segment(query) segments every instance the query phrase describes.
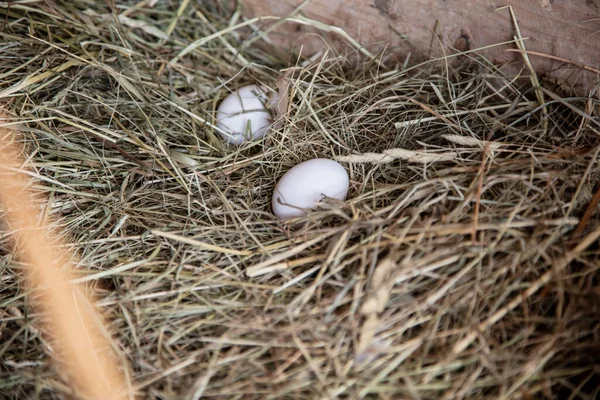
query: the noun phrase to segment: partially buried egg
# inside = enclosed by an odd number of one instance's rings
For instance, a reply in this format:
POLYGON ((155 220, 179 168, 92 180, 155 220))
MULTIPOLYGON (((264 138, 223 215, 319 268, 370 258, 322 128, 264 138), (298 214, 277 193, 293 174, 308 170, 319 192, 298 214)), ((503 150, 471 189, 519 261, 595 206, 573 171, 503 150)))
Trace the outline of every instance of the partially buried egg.
POLYGON ((312 159, 297 165, 284 174, 276 186, 272 200, 272 211, 278 218, 287 219, 304 215, 307 209, 311 209, 325 197, 334 198, 340 200, 345 200, 348 193, 349 185, 348 175, 344 167, 335 161, 327 159, 312 159))
POLYGON ((223 132, 219 132, 225 141, 230 144, 239 145, 245 141, 258 139, 264 136, 271 123, 271 116, 265 105, 268 100, 266 89, 262 88, 257 85, 250 85, 241 88, 230 94, 221 102, 218 108, 216 117, 217 125, 223 132))

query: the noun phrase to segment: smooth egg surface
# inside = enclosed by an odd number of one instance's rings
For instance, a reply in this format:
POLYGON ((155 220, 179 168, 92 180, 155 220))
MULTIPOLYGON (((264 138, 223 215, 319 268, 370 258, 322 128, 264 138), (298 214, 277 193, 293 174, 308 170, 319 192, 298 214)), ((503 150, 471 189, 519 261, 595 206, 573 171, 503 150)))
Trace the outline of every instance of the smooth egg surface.
POLYGON ((276 186, 272 200, 272 208, 274 215, 281 219, 288 219, 304 215, 306 210, 314 207, 316 203, 322 200, 324 196, 341 200, 345 200, 349 190, 349 177, 343 166, 333 160, 320 158, 306 161, 297 165, 284 174, 276 186))
POLYGON ((219 132, 225 141, 230 144, 239 145, 248 140, 252 140, 260 138, 264 135, 271 123, 271 115, 265 106, 268 99, 265 90, 256 85, 250 85, 241 88, 230 94, 221 102, 217 109, 217 113, 216 118, 218 127, 228 134, 219 132))

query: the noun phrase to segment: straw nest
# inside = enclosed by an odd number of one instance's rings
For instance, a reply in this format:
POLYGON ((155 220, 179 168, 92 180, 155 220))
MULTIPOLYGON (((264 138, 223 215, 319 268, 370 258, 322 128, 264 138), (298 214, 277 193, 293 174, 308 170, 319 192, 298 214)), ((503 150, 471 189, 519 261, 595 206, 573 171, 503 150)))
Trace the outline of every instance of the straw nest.
MULTIPOLYGON (((597 398, 599 346, 598 221, 596 214, 600 123, 597 93, 582 97, 533 86, 525 67, 522 80, 505 76, 476 52, 432 60, 414 66, 382 65, 354 48, 343 54, 328 52, 312 59, 274 52, 263 32, 272 25, 245 22, 240 13, 217 2, 134 2, 66 1, 0 3, 3 17, 0 50, 0 98, 19 125, 35 176, 50 198, 45 213, 57 217, 71 247, 81 256, 78 281, 94 286, 111 318, 110 328, 133 368, 135 385, 143 399, 241 398, 288 399, 329 398, 432 399, 489 398, 597 398), (317 211, 286 224, 270 213, 271 193, 278 178, 294 164, 317 156, 337 159, 350 171, 351 187, 348 202, 324 201, 317 211), (264 140, 231 149, 223 145, 212 125, 216 106, 231 90, 248 83, 265 83, 280 100, 273 110, 276 126, 264 140)), ((29 310, 19 265, 5 249, 1 256, 0 389, 3 398, 69 398, 71 388, 52 367, 53 350, 38 328, 39 316, 29 310)), ((10 231, 0 233, 4 249, 10 231)))

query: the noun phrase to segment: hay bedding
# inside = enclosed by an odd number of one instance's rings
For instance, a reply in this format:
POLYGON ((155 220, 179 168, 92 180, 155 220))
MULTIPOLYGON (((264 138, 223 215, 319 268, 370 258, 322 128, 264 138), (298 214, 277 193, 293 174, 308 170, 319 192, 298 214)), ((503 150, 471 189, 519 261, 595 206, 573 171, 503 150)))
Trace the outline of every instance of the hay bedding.
MULTIPOLYGON (((0 51, 0 95, 21 125, 33 169, 52 200, 46 212, 60 217, 60 226, 82 258, 78 280, 96 286, 101 306, 110 313, 113 333, 133 368, 135 385, 143 399, 238 398, 378 398, 382 399, 541 398, 592 399, 598 396, 598 218, 595 214, 599 125, 597 94, 581 97, 533 89, 529 80, 503 76, 477 53, 431 61, 409 68, 382 67, 367 57, 350 58, 329 53, 312 60, 276 55, 256 24, 222 32, 244 20, 219 2, 122 1, 115 4, 79 0, 0 3, 3 16, 0 51), (271 216, 268 202, 277 179, 294 164, 315 157, 337 158, 348 168, 352 183, 347 203, 324 202, 321 209, 290 225, 271 216), (217 102, 237 86, 262 82, 282 96, 276 127, 265 140, 236 149, 223 147, 211 123, 217 102), (184 56, 177 55, 198 37, 208 39, 184 56)), ((71 389, 51 366, 52 349, 39 333, 39 316, 29 311, 17 264, 5 250, 1 257, 0 388, 1 398, 70 398, 71 389)))

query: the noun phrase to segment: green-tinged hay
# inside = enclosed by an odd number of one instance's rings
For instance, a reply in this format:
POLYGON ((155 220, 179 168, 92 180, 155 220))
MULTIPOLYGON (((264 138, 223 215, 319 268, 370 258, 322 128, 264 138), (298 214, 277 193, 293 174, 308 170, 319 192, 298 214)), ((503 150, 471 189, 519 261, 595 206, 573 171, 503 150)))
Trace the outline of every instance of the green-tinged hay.
MULTIPOLYGON (((21 127, 30 163, 50 200, 46 213, 56 218, 70 239, 68 247, 82 255, 76 281, 91 283, 132 369, 135 388, 147 399, 199 398, 254 399, 371 398, 375 399, 556 398, 591 399, 597 397, 600 312, 598 273, 600 219, 597 214, 600 142, 598 93, 576 98, 543 82, 534 89, 526 68, 522 80, 506 76, 475 51, 408 67, 393 64, 348 42, 348 53, 325 52, 313 58, 273 50, 265 33, 278 20, 246 21, 228 2, 170 1, 70 1, 0 3, 4 23, 0 31, 0 101, 14 112, 21 127), (271 193, 278 179, 295 164, 316 157, 338 159, 348 169, 351 183, 347 202, 327 201, 307 216, 284 224, 270 213, 271 193), (213 125, 217 104, 233 89, 252 83, 266 84, 281 99, 273 107, 275 127, 264 140, 235 148, 225 147, 213 125)), ((30 311, 6 234, 1 232, 0 398, 68 399, 71 388, 51 366, 52 350, 38 332, 40 317, 30 311)))

